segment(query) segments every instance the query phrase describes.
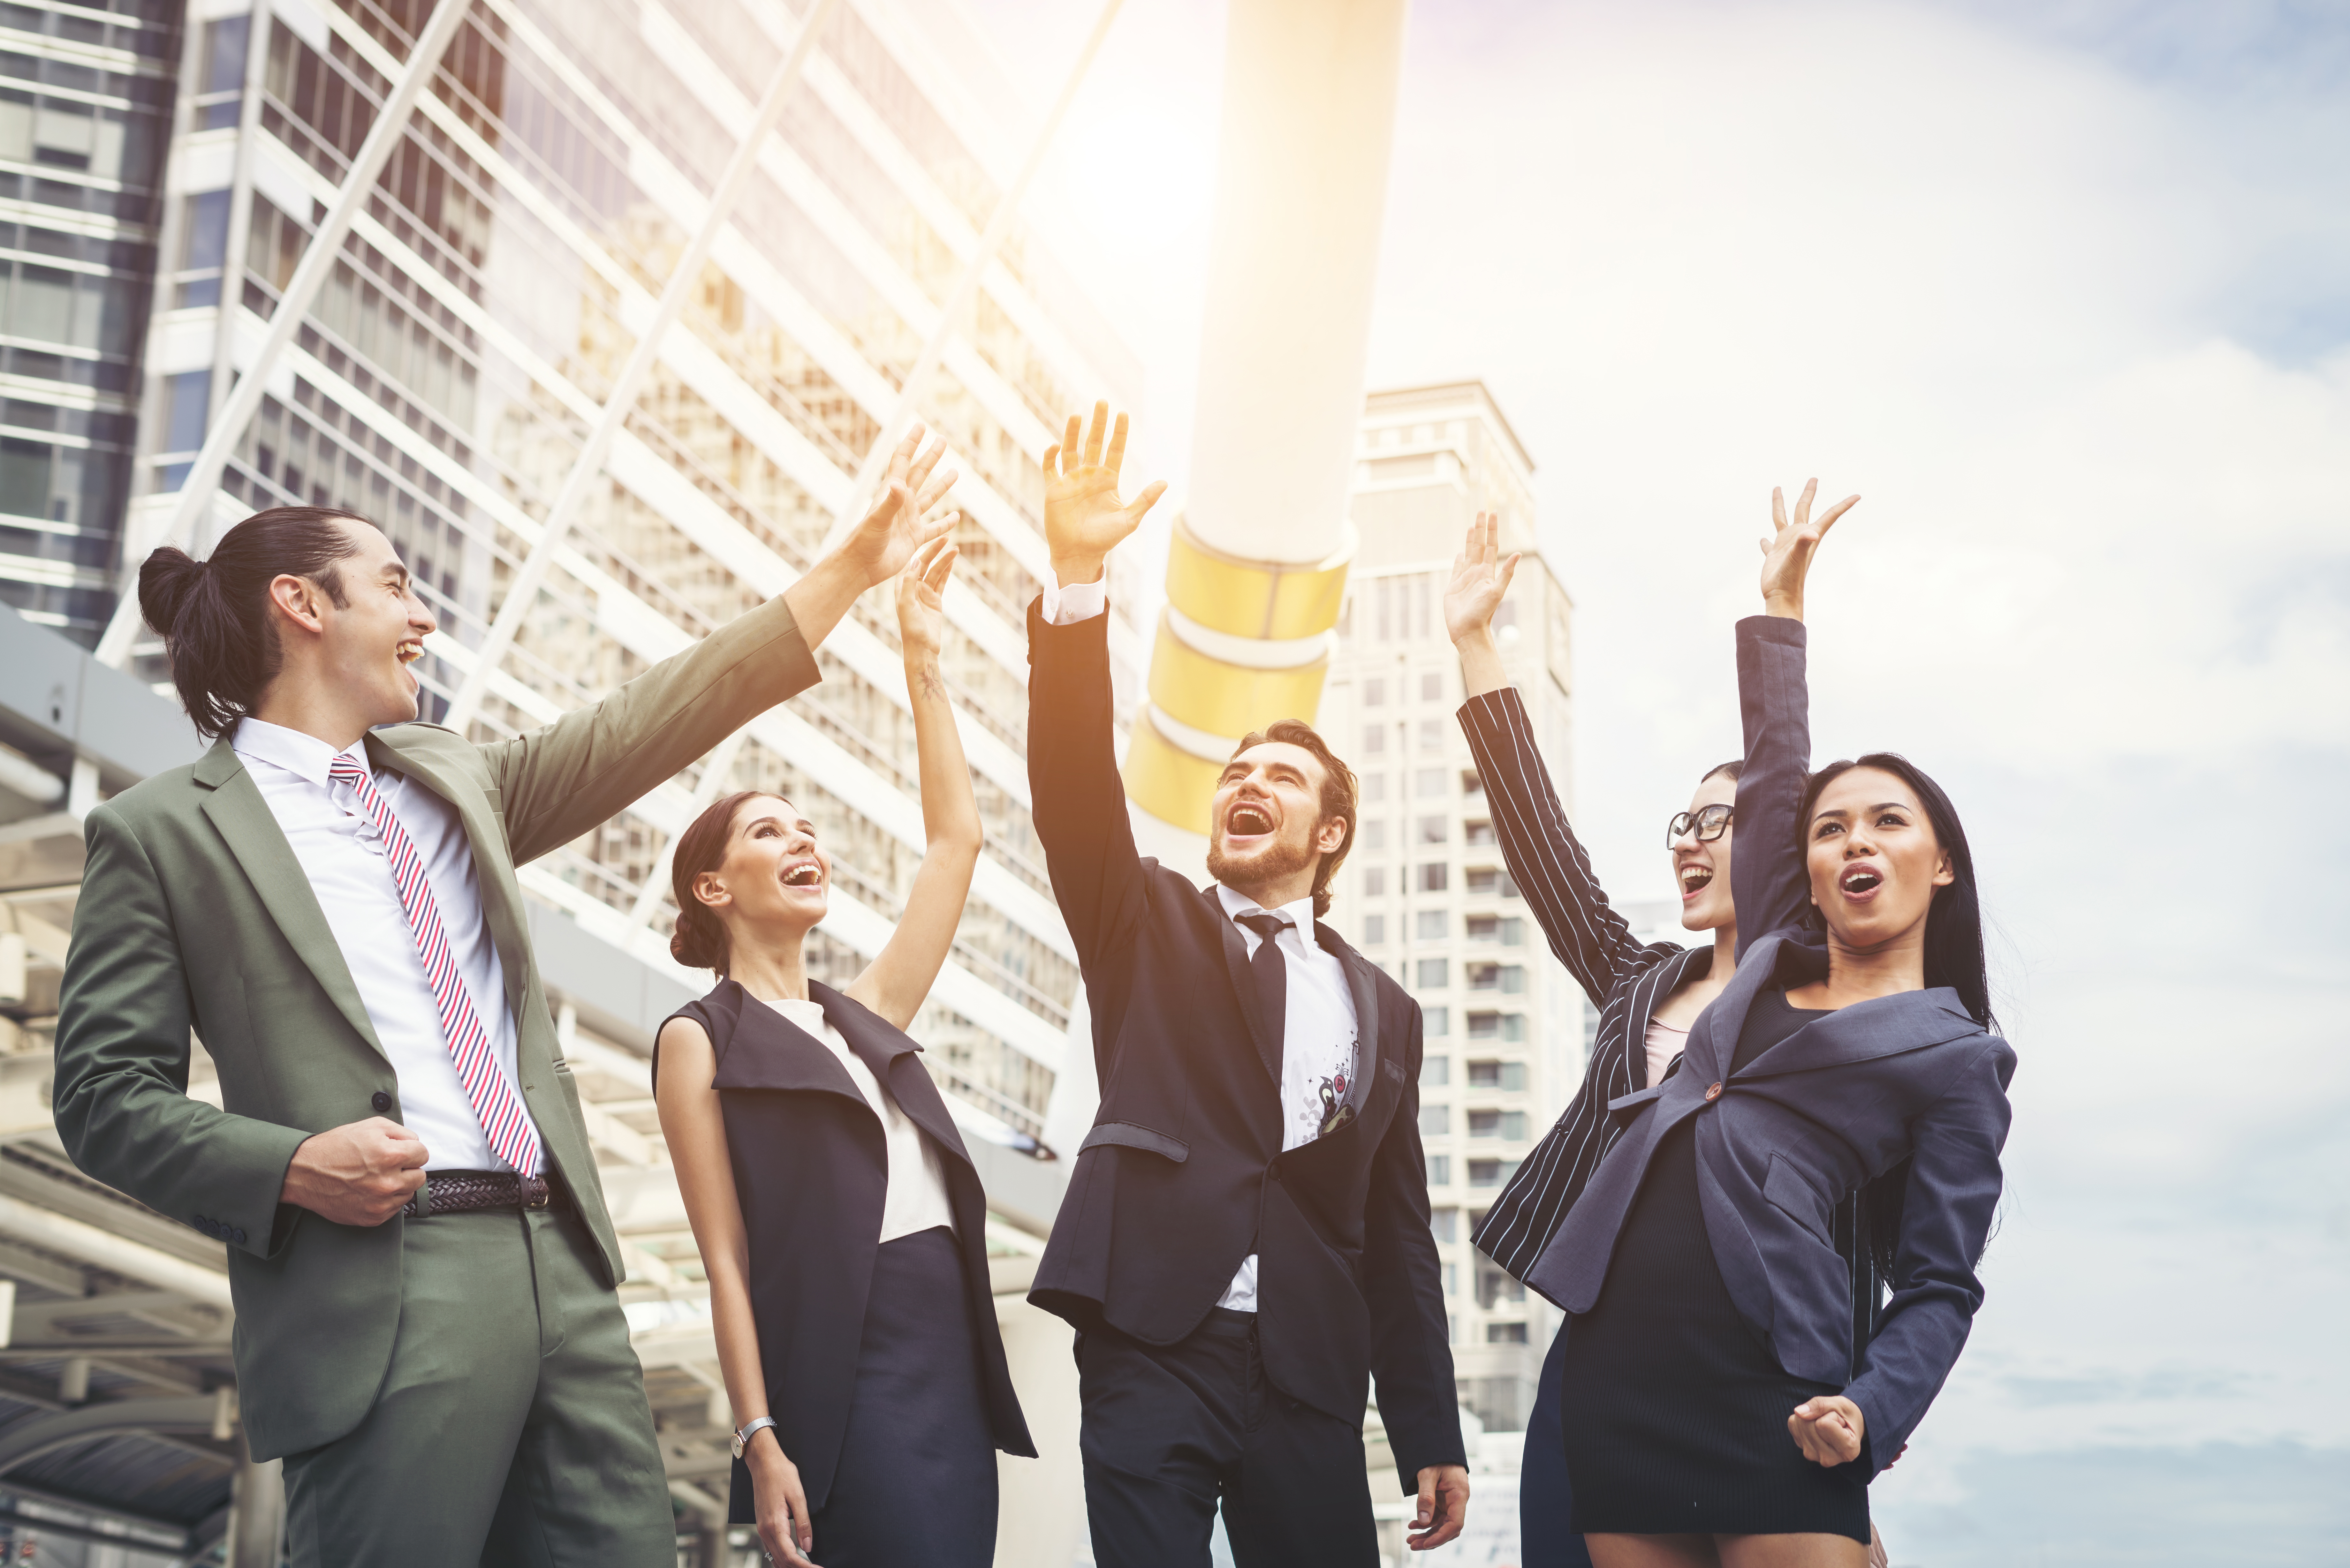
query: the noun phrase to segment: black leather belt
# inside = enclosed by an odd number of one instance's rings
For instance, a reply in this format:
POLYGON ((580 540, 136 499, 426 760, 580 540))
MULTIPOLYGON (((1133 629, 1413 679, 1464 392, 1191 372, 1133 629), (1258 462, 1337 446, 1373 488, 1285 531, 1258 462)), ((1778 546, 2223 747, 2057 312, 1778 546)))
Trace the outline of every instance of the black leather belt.
POLYGON ((558 1182, 546 1176, 525 1178, 513 1171, 442 1170, 428 1172, 426 1185, 410 1199, 400 1211, 411 1218, 505 1209, 521 1210, 556 1209, 566 1206, 567 1197, 558 1182))

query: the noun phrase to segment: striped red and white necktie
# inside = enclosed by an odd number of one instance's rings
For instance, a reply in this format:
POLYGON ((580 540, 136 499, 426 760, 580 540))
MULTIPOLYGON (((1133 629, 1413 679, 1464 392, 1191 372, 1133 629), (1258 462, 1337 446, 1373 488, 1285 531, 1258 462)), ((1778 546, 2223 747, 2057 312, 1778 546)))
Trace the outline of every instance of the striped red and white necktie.
POLYGON ((350 786, 364 815, 374 823, 384 841, 387 858, 460 1079, 494 1153, 525 1178, 539 1175, 541 1147, 533 1121, 496 1057, 455 963, 421 858, 400 822, 376 789, 369 770, 347 755, 338 754, 329 767, 330 781, 350 786))

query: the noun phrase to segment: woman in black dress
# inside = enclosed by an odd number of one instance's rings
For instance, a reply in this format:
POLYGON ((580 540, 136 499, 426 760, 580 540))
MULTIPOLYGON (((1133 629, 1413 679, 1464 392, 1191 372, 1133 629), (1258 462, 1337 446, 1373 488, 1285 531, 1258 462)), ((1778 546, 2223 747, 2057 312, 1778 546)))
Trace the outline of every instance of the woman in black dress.
POLYGON ((899 618, 916 735, 927 848, 896 929, 871 964, 843 991, 806 980, 802 944, 827 910, 833 864, 803 815, 783 797, 747 791, 714 802, 679 839, 671 875, 680 914, 671 950, 683 963, 717 970, 721 984, 663 1023, 653 1065, 660 1119, 710 1285, 713 1330, 737 1429, 730 1519, 755 1525, 771 1561, 839 1568, 986 1568, 994 1554, 997 1450, 1034 1456, 993 1315, 986 1256, 984 1196, 955 1125, 904 1030, 920 1010, 952 942, 982 845, 979 813, 939 665, 942 594, 957 552, 943 541, 919 554, 899 586, 899 618))
POLYGON ((1896 1455, 1950 1369, 1982 1293, 1973 1272, 1997 1199, 2013 1054, 1991 1031, 1971 856, 1948 796, 1906 761, 1879 753, 1809 774, 1801 588, 1813 550, 1846 503, 1812 522, 1808 486, 1791 527, 1780 507, 1762 576, 1768 614, 1740 624, 1739 662, 1749 745, 1739 789, 1735 897, 1745 930, 1736 975, 1692 1029, 1679 1065, 1665 1081, 1612 1104, 1624 1130, 1528 1279, 1570 1312, 1561 1386, 1575 1520, 1599 1568, 1861 1568, 1868 1551, 1867 1480, 1896 1455), (1850 1263, 1836 1252, 1833 1215, 1866 1186, 1900 1196, 1878 1209, 1891 1293, 1875 1337, 1856 1345, 1850 1263))

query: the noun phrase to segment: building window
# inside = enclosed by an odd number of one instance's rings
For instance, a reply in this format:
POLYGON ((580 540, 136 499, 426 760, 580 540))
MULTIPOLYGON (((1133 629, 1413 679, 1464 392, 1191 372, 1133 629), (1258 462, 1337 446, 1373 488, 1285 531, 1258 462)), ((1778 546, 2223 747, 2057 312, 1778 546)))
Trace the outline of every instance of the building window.
POLYGON ((1423 845, 1446 843, 1448 836, 1448 819, 1442 815, 1427 815, 1419 818, 1418 825, 1418 841, 1423 845))
POLYGON ((1359 775, 1359 801, 1365 804, 1378 804, 1384 802, 1384 792, 1385 774, 1373 773, 1359 775))
POLYGON ((1469 988, 1472 990, 1497 990, 1505 994, 1521 994, 1524 988, 1524 968, 1520 965, 1504 965, 1493 963, 1471 963, 1466 966, 1469 988))
POLYGON ((1491 1311, 1500 1304, 1523 1303, 1527 1297, 1525 1286, 1500 1267, 1484 1259, 1478 1259, 1474 1276, 1476 1298, 1481 1308, 1491 1311))
POLYGON ((1517 899, 1520 896, 1519 890, 1509 874, 1505 871, 1500 877, 1500 893, 1504 899, 1517 899))
POLYGON ((1428 1104, 1420 1106, 1419 1127, 1423 1137, 1449 1137, 1449 1108, 1441 1104, 1428 1104))
POLYGON ((1385 867, 1368 867, 1360 872, 1362 892, 1365 897, 1378 898, 1385 896, 1385 867))
POLYGON ((1500 924, 1498 917, 1488 915, 1471 915, 1465 920, 1465 935, 1471 941, 1488 942, 1495 940, 1499 933, 1500 924))
POLYGON ((1526 1019, 1523 1014, 1511 1013, 1503 1015, 1502 1037, 1505 1042, 1523 1043, 1526 1038, 1526 1019))
POLYGON ((1426 1157, 1428 1168, 1428 1181, 1431 1188, 1450 1186, 1451 1180, 1451 1158, 1447 1155, 1430 1155, 1426 1157))
POLYGON ((1507 947, 1517 947, 1524 945, 1523 919, 1513 917, 1503 919, 1501 923, 1501 944, 1507 947))
POLYGON ((1367 852, 1380 852, 1384 850, 1384 819, 1367 819, 1361 824, 1360 836, 1363 848, 1367 852))
POLYGON ((1424 1056, 1419 1079, 1422 1087, 1445 1086, 1449 1082, 1450 1057, 1441 1054, 1424 1056))
POLYGON ((1471 847, 1494 846, 1496 842, 1494 832, 1490 821, 1469 821, 1464 824, 1464 842, 1471 847))
POLYGON ((1383 754, 1386 732, 1384 725, 1375 722, 1364 725, 1362 739, 1362 750, 1368 754, 1383 754))
POLYGON ((1490 1040, 1499 1038, 1500 1013, 1492 1012, 1471 1012, 1467 1014, 1467 1035, 1471 1041, 1490 1040))
POLYGON ((1379 678, 1367 678, 1362 683, 1362 702, 1367 707, 1378 707, 1384 705, 1384 680, 1379 678))
POLYGON ((1459 1239, 1459 1210, 1452 1208, 1437 1208, 1430 1211, 1430 1229, 1432 1239, 1440 1244, 1451 1244, 1459 1239))
POLYGON ((1422 990, 1442 989, 1448 985, 1448 960, 1441 958, 1418 960, 1416 966, 1416 988, 1422 990))
POLYGON ((1417 774, 1416 794, 1423 799, 1445 798, 1449 782, 1444 769, 1420 769, 1417 774))
POLYGON ((1482 796, 1483 789, 1482 779, 1474 770, 1463 770, 1460 776, 1461 792, 1464 797, 1473 801, 1482 796))
POLYGON ((1486 1344, 1528 1344, 1527 1325, 1524 1322, 1511 1323, 1489 1323, 1486 1326, 1486 1344))
POLYGON ((1444 1294, 1449 1297, 1457 1296, 1459 1293, 1458 1273, 1458 1263, 1447 1261, 1442 1265, 1442 1286, 1444 1294))
POLYGON ((1439 1039, 1449 1037, 1449 1008, 1443 1006, 1423 1007, 1423 1034, 1425 1038, 1439 1039))
POLYGON ((1423 892, 1440 892, 1446 890, 1449 883, 1449 864, 1444 862, 1422 863, 1419 867, 1418 888, 1423 892))
POLYGON ((1473 1188, 1499 1188, 1517 1168, 1519 1161, 1496 1158, 1471 1159, 1468 1163, 1469 1185, 1473 1188))
POLYGON ((1492 867, 1471 867, 1465 873, 1466 890, 1472 895, 1490 895, 1498 891, 1498 869, 1492 867))
POLYGON ((207 418, 211 372, 203 369, 168 377, 166 430, 162 450, 172 452, 193 452, 202 447, 207 418))
POLYGON ((1420 696, 1423 701, 1439 701, 1444 698, 1444 680, 1441 672, 1432 671, 1421 674, 1420 696))
MULTIPOLYGON (((1523 1062, 1473 1061, 1467 1064, 1468 1081, 1472 1087, 1494 1088, 1508 1091, 1523 1091, 1526 1086, 1526 1066, 1523 1062)), ((1497 1015, 1484 1013, 1483 1018, 1492 1019, 1497 1015)))
POLYGON ((1442 940, 1448 934, 1448 912, 1441 909, 1418 911, 1415 918, 1416 926, 1415 932, 1416 939, 1420 941, 1442 940))
POLYGON ((1435 719, 1421 721, 1419 729, 1419 746, 1422 752, 1440 752, 1444 747, 1445 721, 1435 719))
POLYGON ((1385 919, 1383 915, 1374 914, 1364 918, 1364 941, 1366 946, 1380 946, 1385 942, 1385 919))

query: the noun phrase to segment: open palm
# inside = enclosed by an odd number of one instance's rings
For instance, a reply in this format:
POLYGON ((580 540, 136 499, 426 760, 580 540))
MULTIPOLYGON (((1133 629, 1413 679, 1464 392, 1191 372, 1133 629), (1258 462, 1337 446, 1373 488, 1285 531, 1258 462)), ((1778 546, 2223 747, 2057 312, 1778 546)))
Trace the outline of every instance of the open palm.
POLYGON ((1045 535, 1054 566, 1065 583, 1095 580, 1108 552, 1131 534, 1166 489, 1165 482, 1152 482, 1129 504, 1120 502, 1118 490, 1128 427, 1128 416, 1120 413, 1111 428, 1107 402, 1097 402, 1089 428, 1082 432, 1078 416, 1069 417, 1063 442, 1045 451, 1042 465, 1046 479, 1045 535))
POLYGON ((932 511, 959 477, 953 469, 933 472, 945 449, 943 441, 933 443, 926 453, 920 449, 925 428, 916 423, 899 444, 888 463, 881 492, 871 508, 841 545, 842 554, 863 572, 868 587, 893 578, 905 568, 919 548, 943 535, 959 520, 959 513, 932 511))
POLYGON ((1787 516, 1782 490, 1774 487, 1773 493, 1773 536, 1760 541, 1763 556, 1761 584, 1765 603, 1790 607, 1800 617, 1806 576, 1818 547, 1834 524, 1861 498, 1856 494, 1846 497, 1815 519, 1810 515, 1817 488, 1817 479, 1809 480, 1800 495, 1792 524, 1787 516))
POLYGON ((1513 578, 1521 556, 1513 553, 1504 560, 1500 557, 1498 544, 1499 522, 1497 513, 1478 513, 1471 524, 1444 594, 1443 605, 1448 634, 1456 642, 1473 632, 1489 628, 1513 578))

